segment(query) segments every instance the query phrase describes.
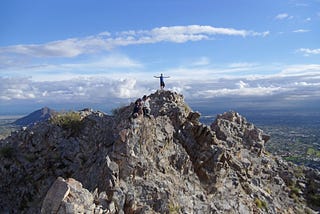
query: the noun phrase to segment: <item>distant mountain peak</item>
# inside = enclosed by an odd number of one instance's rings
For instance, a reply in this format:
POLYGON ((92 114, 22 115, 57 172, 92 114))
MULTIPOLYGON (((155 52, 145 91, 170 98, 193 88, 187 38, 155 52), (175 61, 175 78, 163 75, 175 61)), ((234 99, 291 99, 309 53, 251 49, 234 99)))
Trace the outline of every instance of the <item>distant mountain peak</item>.
POLYGON ((22 126, 26 126, 33 125, 36 123, 44 121, 48 119, 57 113, 53 110, 48 107, 44 107, 40 109, 33 112, 26 116, 19 119, 14 122, 13 123, 13 124, 22 126))

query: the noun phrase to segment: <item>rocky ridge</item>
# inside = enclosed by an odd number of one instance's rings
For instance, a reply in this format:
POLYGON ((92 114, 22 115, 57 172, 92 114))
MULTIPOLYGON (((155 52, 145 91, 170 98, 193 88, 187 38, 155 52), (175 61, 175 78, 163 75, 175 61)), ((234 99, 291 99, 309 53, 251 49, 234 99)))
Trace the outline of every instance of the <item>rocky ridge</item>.
POLYGON ((319 211, 320 187, 320 171, 296 166, 266 152, 264 146, 269 137, 239 114, 235 112, 227 112, 218 116, 210 127, 199 122, 200 113, 192 111, 185 102, 182 95, 168 91, 159 91, 150 95, 151 101, 152 119, 141 117, 133 120, 129 119, 133 108, 133 104, 115 110, 113 116, 89 109, 78 112, 81 119, 74 130, 69 126, 63 126, 46 121, 15 133, 0 142, 0 211, 11 213, 220 213, 315 213, 319 211))

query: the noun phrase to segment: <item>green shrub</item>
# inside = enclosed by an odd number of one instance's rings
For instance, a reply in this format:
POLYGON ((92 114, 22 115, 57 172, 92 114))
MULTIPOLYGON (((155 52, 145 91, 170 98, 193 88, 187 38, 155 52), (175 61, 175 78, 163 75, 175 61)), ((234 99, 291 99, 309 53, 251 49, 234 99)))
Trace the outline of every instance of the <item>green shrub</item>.
POLYGON ((70 131, 70 134, 77 134, 80 132, 82 125, 82 119, 79 113, 75 112, 66 112, 68 113, 58 114, 56 115, 51 118, 51 123, 59 126, 68 131, 70 131))
POLYGON ((317 150, 313 148, 309 147, 306 152, 307 155, 314 156, 319 158, 320 156, 320 151, 317 150))
POLYGON ((262 208, 266 209, 267 207, 267 203, 265 201, 258 199, 260 198, 255 198, 254 202, 259 209, 263 209, 262 208))
POLYGON ((175 214, 179 213, 180 209, 181 208, 177 205, 175 205, 175 203, 171 201, 169 204, 169 214, 175 214))
POLYGON ((289 186, 290 190, 291 190, 291 194, 299 195, 300 189, 298 187, 294 186, 289 186))

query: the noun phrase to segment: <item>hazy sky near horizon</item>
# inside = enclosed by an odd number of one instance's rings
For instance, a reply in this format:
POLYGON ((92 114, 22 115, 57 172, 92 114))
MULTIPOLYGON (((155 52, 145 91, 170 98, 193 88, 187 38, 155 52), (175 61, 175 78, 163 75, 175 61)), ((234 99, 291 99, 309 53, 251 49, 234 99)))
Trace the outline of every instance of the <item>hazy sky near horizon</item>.
POLYGON ((184 94, 186 99, 200 103, 214 103, 218 100, 227 100, 230 106, 244 105, 277 107, 320 102, 320 0, 241 0, 237 1, 195 0, 182 1, 176 0, 146 1, 102 0, 28 0, 24 1, 12 0, 1 0, 0 8, 0 114, 24 106, 36 107, 49 106, 59 106, 66 109, 85 105, 113 107, 159 89, 159 80, 153 77, 162 74, 171 78, 166 79, 166 88, 184 94))

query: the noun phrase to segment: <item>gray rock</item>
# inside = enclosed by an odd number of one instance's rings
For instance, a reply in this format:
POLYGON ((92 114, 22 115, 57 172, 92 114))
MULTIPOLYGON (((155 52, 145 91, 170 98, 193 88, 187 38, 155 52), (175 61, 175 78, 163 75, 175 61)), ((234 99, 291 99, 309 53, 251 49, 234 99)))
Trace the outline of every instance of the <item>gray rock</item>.
POLYGON ((264 154, 264 146, 269 137, 236 112, 227 112, 218 116, 210 127, 199 122, 200 113, 194 111, 184 102, 182 94, 162 90, 150 95, 150 104, 153 116, 149 118, 141 116, 136 119, 129 119, 133 108, 133 103, 115 110, 112 116, 90 109, 85 109, 79 112, 81 119, 77 132, 69 128, 61 127, 48 121, 15 133, 0 142, 0 149, 4 155, 0 155, 0 210, 6 213, 46 213, 54 212, 59 213, 298 213, 305 210, 312 211, 311 207, 307 207, 312 201, 309 192, 319 196, 320 184, 320 172, 307 168, 300 168, 277 157, 264 154), (295 203, 291 196, 294 191, 299 193, 299 199, 295 203))
POLYGON ((70 192, 70 188, 63 178, 59 177, 53 184, 47 193, 44 199, 43 204, 41 209, 41 213, 57 213, 63 200, 65 199, 70 192))

